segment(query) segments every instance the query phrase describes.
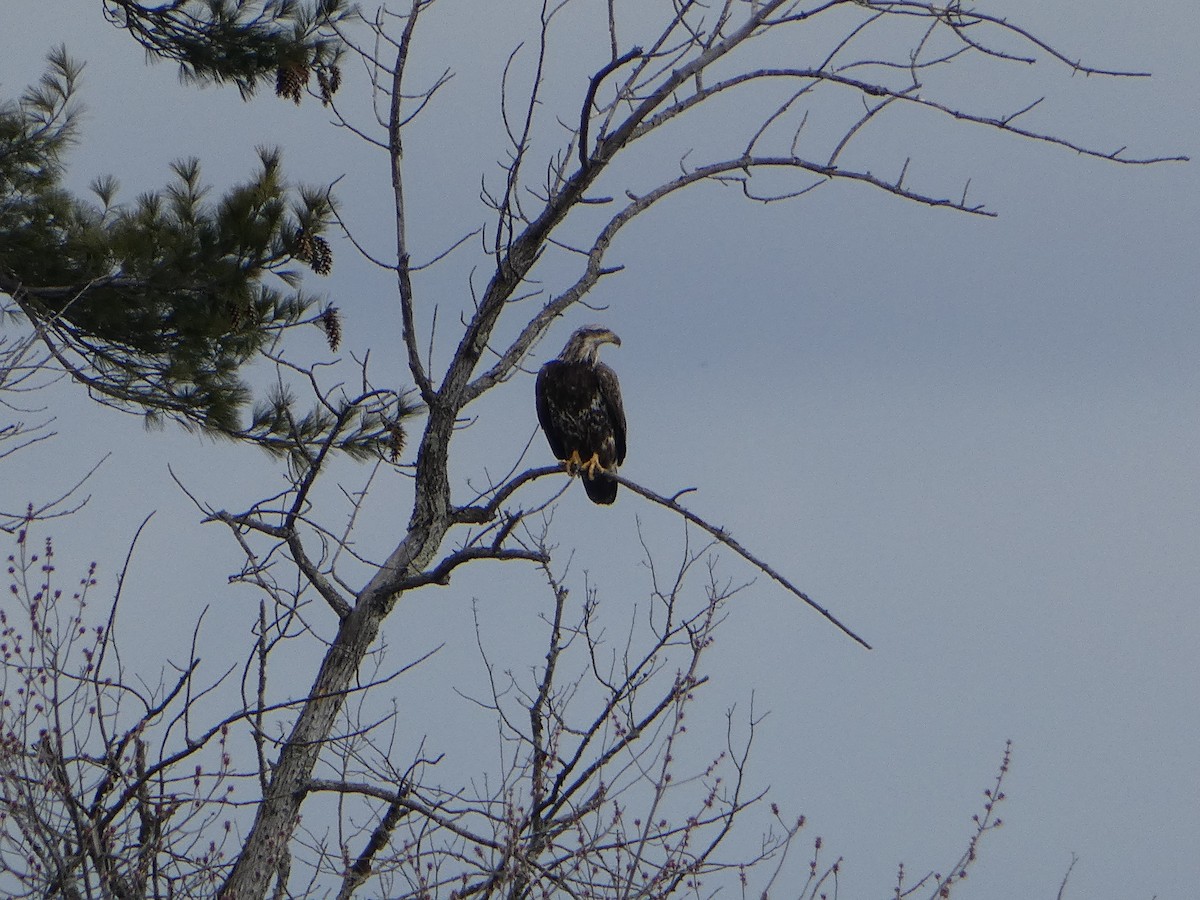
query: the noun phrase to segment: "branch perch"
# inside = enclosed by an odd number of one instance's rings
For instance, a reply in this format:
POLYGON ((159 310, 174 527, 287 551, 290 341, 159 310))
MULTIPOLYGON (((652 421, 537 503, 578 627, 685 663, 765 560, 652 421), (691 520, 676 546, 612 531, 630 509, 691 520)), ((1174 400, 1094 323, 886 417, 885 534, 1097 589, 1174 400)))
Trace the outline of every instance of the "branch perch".
POLYGON ((752 554, 725 530, 712 525, 674 500, 660 495, 620 475, 615 475, 618 482, 639 495, 676 513, 703 530, 757 568, 820 614, 850 638, 868 650, 873 649, 872 645, 843 623, 827 609, 819 604, 771 566, 752 554))

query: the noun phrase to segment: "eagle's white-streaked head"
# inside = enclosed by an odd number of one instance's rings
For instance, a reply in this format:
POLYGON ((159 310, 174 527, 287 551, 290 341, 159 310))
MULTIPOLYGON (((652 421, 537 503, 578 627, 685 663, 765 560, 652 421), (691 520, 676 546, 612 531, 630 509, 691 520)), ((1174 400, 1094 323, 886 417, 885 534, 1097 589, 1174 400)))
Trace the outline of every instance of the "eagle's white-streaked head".
POLYGON ((564 362, 584 363, 595 365, 598 361, 599 348, 604 344, 610 343, 620 347, 621 339, 610 329, 599 326, 588 326, 579 329, 573 333, 560 354, 558 358, 564 362))

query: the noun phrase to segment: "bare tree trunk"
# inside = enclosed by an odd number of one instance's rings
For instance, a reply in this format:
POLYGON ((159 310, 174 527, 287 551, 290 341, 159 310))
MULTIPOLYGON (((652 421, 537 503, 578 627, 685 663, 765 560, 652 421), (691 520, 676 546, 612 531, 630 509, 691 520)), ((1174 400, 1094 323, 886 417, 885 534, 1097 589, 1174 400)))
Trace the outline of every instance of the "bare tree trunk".
POLYGON ((265 896, 270 881, 287 855, 290 840, 317 761, 363 661, 377 638, 382 623, 398 598, 397 583, 407 575, 421 570, 434 558, 450 525, 448 483, 446 477, 446 440, 454 419, 433 415, 427 425, 420 457, 433 464, 424 466, 417 493, 417 504, 406 537, 359 595, 350 613, 344 617, 318 672, 308 697, 271 773, 271 777, 242 850, 219 896, 232 900, 265 896))

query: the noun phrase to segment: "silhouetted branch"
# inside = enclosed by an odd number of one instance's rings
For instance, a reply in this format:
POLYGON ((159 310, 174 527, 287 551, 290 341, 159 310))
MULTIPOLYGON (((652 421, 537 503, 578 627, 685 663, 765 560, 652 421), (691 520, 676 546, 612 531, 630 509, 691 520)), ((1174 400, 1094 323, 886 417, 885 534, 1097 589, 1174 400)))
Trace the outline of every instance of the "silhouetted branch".
POLYGON ((664 497, 618 474, 617 481, 639 495, 674 512, 706 532, 764 573, 823 616, 845 634, 867 649, 872 649, 871 645, 832 614, 772 567, 751 553, 724 529, 712 525, 671 498, 664 497))
POLYGON ((1070 876, 1078 860, 1078 856, 1072 852, 1070 862, 1063 876, 1056 896, 1056 900, 1064 900, 1065 891, 1070 876))
POLYGON ((601 83, 606 77, 626 63, 640 55, 642 51, 642 47, 634 47, 624 55, 614 59, 604 66, 591 78, 580 115, 580 122, 578 136, 578 147, 580 168, 585 169, 589 166, 588 127, 592 114, 596 93, 601 83))

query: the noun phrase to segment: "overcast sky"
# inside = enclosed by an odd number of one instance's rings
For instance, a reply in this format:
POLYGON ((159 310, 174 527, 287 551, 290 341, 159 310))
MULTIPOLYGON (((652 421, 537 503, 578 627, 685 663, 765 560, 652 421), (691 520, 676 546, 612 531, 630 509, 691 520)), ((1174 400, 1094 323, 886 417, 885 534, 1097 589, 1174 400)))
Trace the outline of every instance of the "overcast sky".
MULTIPOLYGON (((627 476, 665 494, 696 485, 688 502, 779 568, 876 646, 867 653, 762 578, 737 598, 710 664, 715 718, 731 702, 771 711, 758 738, 754 774, 786 811, 805 814, 833 851, 844 855, 842 897, 885 897, 901 859, 913 873, 944 869, 959 854, 1008 738, 1016 747, 1002 817, 961 897, 1051 898, 1075 853, 1068 898, 1194 898, 1200 879, 1200 415, 1200 177, 1196 163, 1124 167, 920 115, 876 124, 847 159, 891 173, 910 155, 912 182, 954 196, 969 177, 971 197, 1000 214, 990 220, 914 205, 861 186, 829 185, 791 203, 763 206, 711 187, 667 204, 622 235, 607 262, 627 267, 591 295, 606 310, 577 312, 539 347, 533 365, 556 353, 570 328, 595 319, 615 328, 624 344, 605 356, 621 375, 630 425, 627 476)), ((169 65, 144 66, 140 48, 104 22, 95 0, 7 0, 0 12, 0 89, 10 98, 39 76, 45 51, 61 41, 86 62, 84 139, 70 160, 73 186, 111 171, 129 197, 166 181, 170 160, 197 154, 214 184, 231 184, 254 170, 254 145, 280 144, 289 173, 313 184, 335 180, 352 225, 381 254, 391 240, 384 160, 327 126, 315 102, 298 109, 267 95, 243 105, 233 89, 184 89, 169 65)), ((223 587, 238 548, 185 502, 165 465, 213 505, 239 508, 283 484, 263 455, 168 431, 146 433, 135 419, 93 407, 63 384, 48 397, 60 437, 44 451, 6 464, 0 507, 46 496, 111 451, 84 512, 53 529, 68 559, 98 559, 110 585, 138 521, 159 511, 135 561, 126 602, 131 636, 142 622, 189 622, 205 603, 218 626, 241 627, 257 608, 250 591, 223 587)), ((1047 96, 1027 124, 1096 146, 1141 155, 1200 154, 1200 7, 1176 0, 1145 6, 1102 0, 1089 4, 1006 2, 1001 10, 1089 64, 1153 71, 1151 80, 1088 79, 1044 62, 1003 82, 969 80, 952 93, 995 115, 1047 96)), ((535 16, 482 17, 468 0, 442 0, 413 61, 421 84, 451 65, 458 74, 406 148, 418 255, 430 256, 487 218, 478 200, 480 174, 496 177, 496 69, 535 16)), ((518 575, 490 570, 406 600, 388 627, 398 653, 447 644, 411 690, 430 709, 453 707, 456 672, 477 671, 470 600, 478 598, 485 627, 519 641, 546 601, 518 575)), ((572 490, 556 515, 557 537, 614 603, 645 590, 635 532, 639 518, 666 557, 678 552, 678 523, 624 493, 612 509, 597 509, 572 490)), ((393 286, 341 242, 327 289, 345 314, 348 349, 370 348, 382 371, 404 385, 393 286)), ((454 469, 458 490, 485 465, 504 471, 534 430, 531 377, 507 384, 464 438, 454 469)), ((604 44, 584 28, 566 29, 556 59, 573 58, 551 96, 576 96, 575 73, 603 63, 604 44)), ((462 257, 421 280, 424 295, 457 308, 478 258, 462 257)), ((385 547, 407 520, 405 480, 380 483, 377 546, 385 547)), ((181 651, 191 632, 156 625, 154 646, 181 651)), ((430 719, 429 733, 451 745, 461 712, 430 719)), ((737 582, 754 575, 726 553, 720 569, 737 582)), ((550 461, 539 437, 529 464, 550 461)))

